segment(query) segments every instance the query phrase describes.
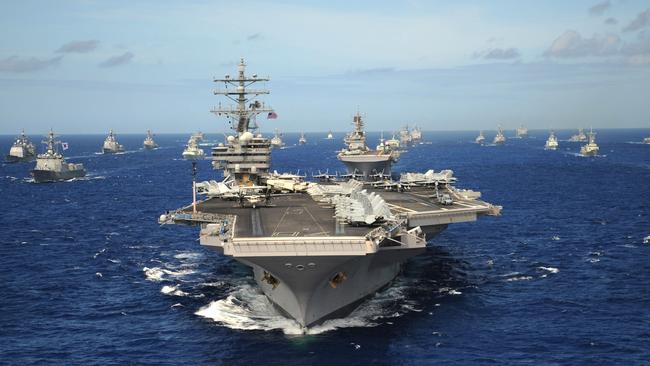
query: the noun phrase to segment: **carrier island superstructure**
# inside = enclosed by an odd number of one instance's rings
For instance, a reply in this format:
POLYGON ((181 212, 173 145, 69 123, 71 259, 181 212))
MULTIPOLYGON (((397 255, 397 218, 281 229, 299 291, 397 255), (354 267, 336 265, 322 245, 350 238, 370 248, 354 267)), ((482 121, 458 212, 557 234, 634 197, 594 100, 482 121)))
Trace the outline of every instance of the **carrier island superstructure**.
POLYGON ((252 85, 269 79, 245 74, 244 60, 238 64, 238 75, 213 80, 227 87, 214 92, 218 95, 225 95, 237 103, 232 107, 217 106, 211 112, 228 118, 234 131, 224 143, 212 149, 213 166, 223 171, 224 179, 196 183, 197 191, 206 198, 160 216, 159 222, 163 224, 184 224, 200 226, 200 243, 252 268, 255 282, 277 309, 306 328, 330 318, 345 316, 364 300, 395 278, 405 260, 424 251, 428 240, 452 223, 472 221, 483 215, 499 215, 500 207, 481 201, 479 192, 454 188, 455 178, 450 170, 402 174, 399 180, 381 179, 370 182, 351 180, 308 182, 301 176, 270 172, 271 150, 269 139, 257 133, 256 116, 273 110, 255 99, 269 91, 261 89, 252 89, 252 85))

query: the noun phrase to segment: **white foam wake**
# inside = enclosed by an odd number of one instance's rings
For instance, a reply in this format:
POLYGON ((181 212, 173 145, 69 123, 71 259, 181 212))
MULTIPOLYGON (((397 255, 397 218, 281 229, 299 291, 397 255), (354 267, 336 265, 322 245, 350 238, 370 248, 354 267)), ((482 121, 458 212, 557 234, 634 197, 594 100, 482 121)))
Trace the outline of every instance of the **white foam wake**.
POLYGON ((195 314, 215 321, 221 325, 233 329, 242 330, 281 331, 287 335, 319 334, 341 328, 358 327, 373 327, 379 325, 379 319, 399 317, 408 312, 415 311, 421 311, 412 300, 406 299, 403 293, 406 286, 393 286, 378 294, 362 304, 348 316, 344 318, 328 320, 319 325, 308 328, 304 328, 294 320, 286 317, 279 313, 265 295, 258 289, 249 284, 245 284, 238 287, 224 299, 214 301, 196 311, 195 314))

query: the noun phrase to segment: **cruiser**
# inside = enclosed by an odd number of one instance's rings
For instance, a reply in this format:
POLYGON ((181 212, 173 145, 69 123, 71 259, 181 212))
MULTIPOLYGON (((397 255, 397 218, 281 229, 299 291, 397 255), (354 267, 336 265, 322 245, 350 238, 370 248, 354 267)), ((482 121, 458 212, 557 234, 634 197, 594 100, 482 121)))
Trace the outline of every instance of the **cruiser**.
MULTIPOLYGON (((291 174, 270 173, 270 140, 256 133, 255 116, 274 111, 260 103, 257 107, 249 101, 268 91, 246 89, 252 84, 270 79, 246 75, 244 60, 239 63, 237 76, 213 80, 227 85, 214 94, 229 96, 238 102, 236 107, 216 107, 212 112, 229 119, 234 130, 225 143, 212 149, 215 168, 223 170, 224 181, 196 182, 197 191, 206 199, 159 216, 160 224, 183 224, 200 226, 199 243, 251 268, 255 282, 277 309, 305 328, 330 318, 346 316, 366 298, 385 286, 398 275, 403 264, 407 259, 424 251, 428 241, 452 223, 474 221, 481 215, 499 215, 500 207, 481 201, 479 192, 455 189, 456 178, 450 170, 403 174, 398 181, 384 180, 367 184, 354 180, 318 183, 304 181, 303 177, 291 174)), ((360 133, 361 121, 358 114, 355 118, 355 132, 360 133)), ((354 133, 351 143, 360 143, 354 133)))
POLYGON ((520 127, 516 129, 516 137, 519 138, 526 138, 529 136, 528 133, 528 129, 522 124, 520 127))
MULTIPOLYGON (((42 141, 46 146, 46 152, 38 155, 35 168, 31 172, 35 182, 39 183, 48 182, 66 181, 71 179, 85 176, 86 172, 82 164, 78 164, 66 163, 65 159, 61 153, 59 153, 57 147, 61 142, 55 138, 54 132, 50 130, 47 140, 42 141)), ((63 148, 67 149, 67 144, 63 144, 63 148)))
POLYGON ((363 120, 359 112, 353 118, 354 130, 347 134, 344 140, 346 147, 339 152, 337 156, 345 165, 349 174, 367 179, 373 175, 378 173, 390 175, 391 171, 391 165, 398 157, 397 153, 389 149, 375 150, 371 150, 366 144, 366 140, 363 120))
POLYGON ((332 131, 330 130, 327 135, 326 139, 329 140, 333 140, 334 138, 332 131))
POLYGON ((5 157, 6 162, 12 163, 21 162, 25 162, 33 160, 36 157, 35 146, 31 143, 23 130, 20 136, 17 137, 10 149, 9 154, 5 157))
POLYGON ((124 151, 124 147, 122 145, 117 142, 116 137, 113 133, 113 130, 111 129, 103 144, 103 153, 106 154, 112 154, 122 152, 124 151))
POLYGON ((582 128, 580 129, 579 129, 578 133, 570 137, 569 141, 574 142, 583 142, 587 141, 587 137, 584 132, 582 128))
POLYGON ((559 146, 557 138, 554 130, 551 130, 548 138, 545 144, 545 149, 548 150, 556 150, 559 146))
POLYGON ((477 144, 482 145, 485 141, 484 131, 483 133, 482 129, 479 134, 480 135, 476 137, 475 142, 477 144))
POLYGON ((203 158, 205 153, 199 146, 198 141, 196 135, 192 135, 189 139, 187 145, 182 153, 182 157, 187 160, 195 160, 203 158))
POLYGON ((497 133, 493 141, 493 144, 497 145, 501 145, 505 144, 506 138, 503 133, 503 131, 500 125, 498 127, 497 133))
POLYGON ((299 141, 299 145, 305 145, 307 142, 306 138, 303 131, 302 133, 301 131, 300 137, 298 143, 299 141))
POLYGON ((586 156, 594 156, 598 155, 599 151, 599 148, 595 141, 595 134, 591 128, 590 131, 588 135, 588 142, 587 144, 582 146, 580 152, 581 155, 586 156))
POLYGON ((153 139, 153 135, 150 130, 147 130, 147 134, 146 137, 143 142, 143 146, 144 148, 149 150, 157 148, 158 146, 153 139))
POLYGON ((275 129, 275 134, 273 138, 271 140, 271 145, 274 147, 280 147, 284 146, 284 143, 281 136, 282 136, 278 129, 275 129))

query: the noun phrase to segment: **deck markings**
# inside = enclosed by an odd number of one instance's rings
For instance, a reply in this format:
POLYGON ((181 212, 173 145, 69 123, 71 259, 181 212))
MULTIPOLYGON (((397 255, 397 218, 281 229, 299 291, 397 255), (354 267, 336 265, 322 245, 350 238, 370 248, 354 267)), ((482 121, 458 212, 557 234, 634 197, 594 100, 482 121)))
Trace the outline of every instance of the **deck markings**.
POLYGON ((261 219, 259 211, 260 210, 254 209, 251 212, 251 217, 252 235, 255 236, 262 236, 263 232, 261 224, 261 219))

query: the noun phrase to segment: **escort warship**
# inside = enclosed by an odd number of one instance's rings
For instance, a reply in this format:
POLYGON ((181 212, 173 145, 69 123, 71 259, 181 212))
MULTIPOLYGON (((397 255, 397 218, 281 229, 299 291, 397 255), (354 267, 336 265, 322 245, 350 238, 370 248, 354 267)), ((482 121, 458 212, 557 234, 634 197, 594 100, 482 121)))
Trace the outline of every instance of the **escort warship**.
POLYGON ((551 130, 548 138, 545 144, 545 149, 548 150, 556 150, 559 146, 557 138, 554 130, 551 130))
POLYGON ((422 135, 421 131, 417 125, 411 130, 410 134, 411 136, 411 141, 414 143, 420 143, 422 140, 422 135))
POLYGON ((307 142, 307 140, 305 136, 304 132, 301 132, 298 143, 300 144, 298 145, 305 145, 307 142))
POLYGON ((153 135, 150 130, 147 130, 147 134, 143 142, 143 146, 145 149, 150 150, 157 148, 158 146, 153 139, 153 135))
POLYGON ((588 134, 588 143, 582 146, 581 147, 580 154, 584 156, 594 156, 598 155, 599 151, 599 148, 595 141, 595 134, 591 128, 588 134))
POLYGON ((82 164, 77 164, 67 163, 62 154, 58 152, 58 145, 62 143, 55 138, 53 131, 50 131, 48 137, 43 142, 46 146, 45 153, 37 155, 36 166, 31 172, 35 182, 39 183, 63 181, 86 176, 86 172, 82 164))
POLYGON ((330 130, 327 135, 326 138, 328 140, 333 140, 334 138, 332 131, 330 130))
MULTIPOLYGON (((290 174, 270 173, 271 155, 271 141, 257 132, 256 115, 274 111, 262 103, 249 103, 269 91, 250 88, 253 84, 270 80, 246 73, 243 58, 238 66, 238 75, 213 80, 226 86, 213 94, 227 96, 238 104, 231 107, 215 107, 211 112, 228 119, 234 131, 224 143, 212 148, 213 167, 223 171, 224 179, 195 183, 197 193, 206 198, 160 216, 160 224, 200 225, 199 243, 251 268, 257 285, 278 310, 306 328, 334 317, 343 317, 397 276, 403 263, 409 258, 423 252, 428 240, 443 230, 451 223, 473 221, 483 215, 499 215, 500 207, 481 201, 479 192, 454 188, 456 180, 451 170, 401 174, 399 180, 383 179, 365 183, 354 179, 334 181, 328 179, 318 182, 305 181, 304 177, 290 174)), ((347 139, 349 144, 364 146, 361 118, 358 114, 355 118, 355 132, 347 139)))
POLYGON ((479 135, 476 137, 475 142, 477 144, 482 145, 485 141, 484 131, 480 131, 479 135))
POLYGON ((580 129, 579 129, 577 134, 571 136, 569 140, 569 141, 574 142, 583 142, 587 141, 587 137, 584 132, 582 128, 580 129))
POLYGON ((112 129, 111 129, 103 144, 102 151, 105 154, 112 154, 122 152, 124 151, 124 147, 120 144, 118 143, 115 135, 114 134, 112 129))
POLYGON ((366 144, 366 140, 362 116, 358 112, 353 118, 354 130, 347 134, 344 140, 346 147, 337 153, 337 157, 346 167, 348 176, 354 177, 362 177, 367 180, 374 175, 378 174, 387 175, 391 175, 391 165, 399 156, 399 152, 387 148, 371 150, 366 144))
POLYGON ((529 136, 528 131, 528 129, 522 124, 521 126, 516 129, 515 133, 517 138, 526 138, 529 136))
POLYGON ((182 153, 182 157, 187 160, 197 160, 203 158, 205 154, 204 150, 199 147, 199 143, 196 135, 192 135, 189 139, 187 145, 182 153))
POLYGON ((278 129, 275 129, 275 133, 273 138, 269 141, 271 141, 271 146, 276 147, 280 147, 284 146, 284 143, 281 136, 282 136, 278 129))
POLYGON ((497 133, 493 141, 493 144, 497 145, 501 145, 505 144, 506 138, 503 133, 503 131, 500 125, 498 127, 497 133))
POLYGON ((646 144, 650 144, 650 137, 645 137, 643 143, 646 144))
POLYGON ((28 138, 25 134, 23 129, 21 135, 16 138, 10 149, 9 154, 5 156, 5 161, 10 163, 23 162, 31 161, 35 159, 36 155, 35 147, 28 138))
POLYGON ((409 128, 407 124, 406 126, 402 127, 399 132, 400 140, 400 144, 405 147, 411 144, 412 140, 412 137, 409 131, 409 128))

